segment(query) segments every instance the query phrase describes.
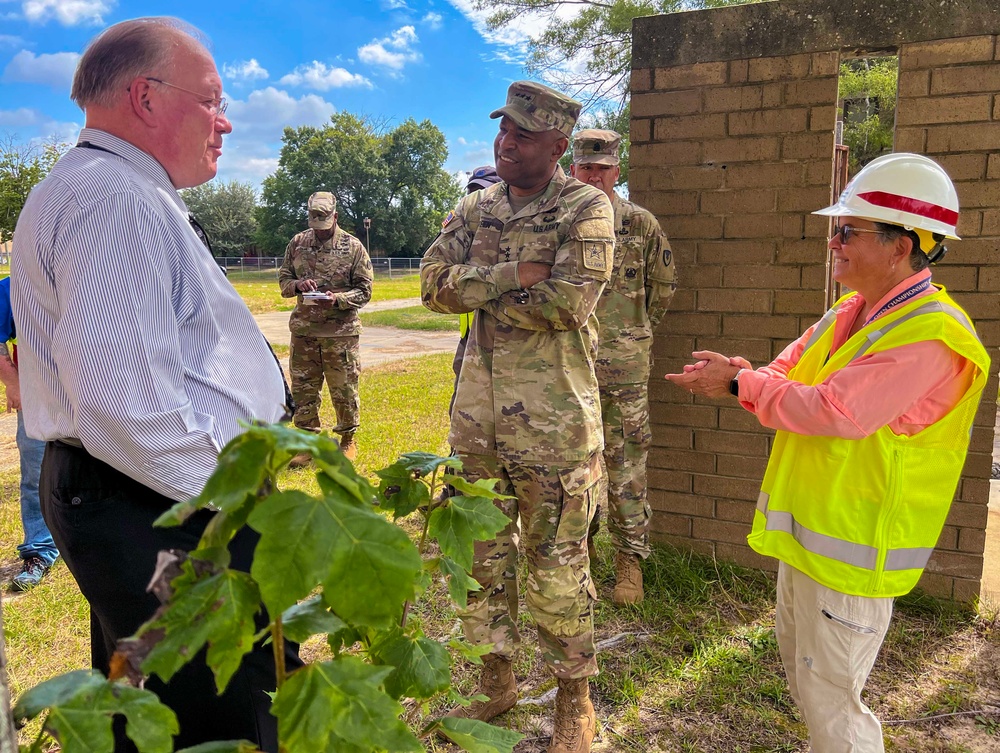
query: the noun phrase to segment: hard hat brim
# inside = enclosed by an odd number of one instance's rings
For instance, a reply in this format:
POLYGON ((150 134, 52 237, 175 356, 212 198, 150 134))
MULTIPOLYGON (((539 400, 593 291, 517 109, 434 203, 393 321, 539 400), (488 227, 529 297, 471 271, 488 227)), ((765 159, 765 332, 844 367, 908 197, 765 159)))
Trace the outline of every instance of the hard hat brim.
POLYGON ((936 222, 902 211, 873 206, 867 211, 838 202, 838 203, 810 213, 814 215, 833 217, 845 216, 901 226, 909 230, 920 227, 934 233, 938 233, 950 239, 957 240, 962 240, 950 226, 944 223, 936 222))

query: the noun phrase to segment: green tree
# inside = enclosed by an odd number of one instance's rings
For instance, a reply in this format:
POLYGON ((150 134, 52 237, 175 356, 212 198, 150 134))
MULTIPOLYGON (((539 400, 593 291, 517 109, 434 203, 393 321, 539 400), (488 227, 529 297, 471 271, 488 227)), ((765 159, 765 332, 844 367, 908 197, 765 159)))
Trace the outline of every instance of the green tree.
POLYGON ((443 168, 448 153, 443 133, 429 121, 418 123, 410 118, 392 130, 382 122, 344 112, 333 115, 328 126, 285 128, 278 170, 263 181, 262 204, 258 211, 258 244, 276 255, 282 252, 291 237, 307 227, 306 201, 313 191, 329 190, 337 197, 338 224, 367 242, 363 219, 371 218, 370 246, 387 256, 418 256, 436 234, 441 219, 461 196, 461 188, 443 168))
POLYGON ((41 144, 18 141, 12 134, 5 134, 0 137, 0 242, 6 242, 11 239, 20 213, 32 188, 45 177, 67 146, 56 142, 41 144))
POLYGON ((844 144, 850 147, 849 160, 850 175, 881 154, 892 151, 898 76, 898 56, 877 58, 859 58, 846 61, 841 64, 839 80, 839 97, 843 105, 839 113, 844 123, 844 144))
POLYGON ((592 127, 607 128, 623 134, 621 175, 619 185, 628 180, 629 84, 631 69, 632 22, 637 17, 758 2, 762 0, 474 0, 476 9, 489 12, 486 25, 495 30, 531 18, 538 30, 530 34, 527 49, 526 71, 577 97, 593 115, 592 127), (567 19, 563 11, 568 8, 582 8, 573 18, 567 19))
POLYGON ((211 243, 213 251, 219 257, 242 255, 248 246, 253 244, 257 228, 256 210, 257 200, 256 191, 250 183, 242 183, 237 181, 221 182, 214 180, 199 186, 183 190, 181 194, 190 211, 203 227, 211 243))

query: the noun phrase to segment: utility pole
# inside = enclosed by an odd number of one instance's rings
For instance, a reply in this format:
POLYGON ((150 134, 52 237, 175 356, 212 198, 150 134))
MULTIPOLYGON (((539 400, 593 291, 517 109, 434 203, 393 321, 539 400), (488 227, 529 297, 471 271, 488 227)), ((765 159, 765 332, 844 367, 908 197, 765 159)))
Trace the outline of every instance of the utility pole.
POLYGON ((363 219, 363 224, 366 231, 366 247, 370 255, 372 252, 370 244, 370 228, 372 220, 367 217, 363 219))

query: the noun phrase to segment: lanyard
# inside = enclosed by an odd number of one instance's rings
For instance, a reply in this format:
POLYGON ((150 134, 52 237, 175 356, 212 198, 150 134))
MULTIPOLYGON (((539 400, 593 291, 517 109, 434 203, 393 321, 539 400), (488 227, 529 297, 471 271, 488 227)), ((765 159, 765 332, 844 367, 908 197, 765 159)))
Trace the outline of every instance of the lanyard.
POLYGON ((925 291, 931 287, 931 278, 925 278, 897 295, 885 304, 876 312, 870 315, 865 322, 865 327, 890 309, 904 302, 925 291))

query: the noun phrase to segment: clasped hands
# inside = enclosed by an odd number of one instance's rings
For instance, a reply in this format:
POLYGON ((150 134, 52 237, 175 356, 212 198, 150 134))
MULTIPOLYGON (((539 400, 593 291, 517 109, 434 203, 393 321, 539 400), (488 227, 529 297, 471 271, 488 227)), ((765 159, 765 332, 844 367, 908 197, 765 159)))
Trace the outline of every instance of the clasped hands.
POLYGON ((665 374, 665 379, 687 390, 693 394, 709 397, 724 397, 730 395, 729 386, 731 381, 741 369, 752 369, 750 362, 741 357, 728 357, 712 351, 696 351, 691 354, 697 361, 692 364, 684 365, 682 374, 665 374))

